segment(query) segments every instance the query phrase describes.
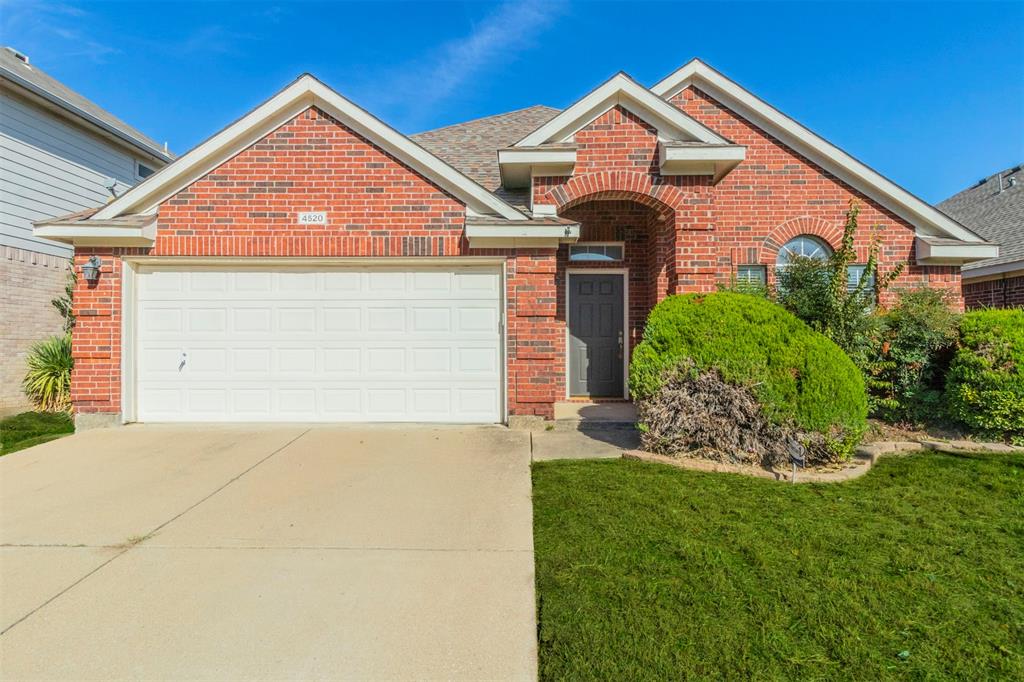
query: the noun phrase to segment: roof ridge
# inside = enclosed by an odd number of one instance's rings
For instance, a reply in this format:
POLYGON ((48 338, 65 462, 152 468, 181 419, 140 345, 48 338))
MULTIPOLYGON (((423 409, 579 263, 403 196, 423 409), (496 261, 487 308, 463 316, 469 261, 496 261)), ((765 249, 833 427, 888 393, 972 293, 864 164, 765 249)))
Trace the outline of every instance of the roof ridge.
POLYGON ((475 118, 464 121, 422 131, 408 135, 414 137, 428 133, 442 131, 448 129, 499 117, 511 115, 534 109, 546 109, 555 112, 559 112, 559 109, 547 105, 535 104, 526 107, 475 118))

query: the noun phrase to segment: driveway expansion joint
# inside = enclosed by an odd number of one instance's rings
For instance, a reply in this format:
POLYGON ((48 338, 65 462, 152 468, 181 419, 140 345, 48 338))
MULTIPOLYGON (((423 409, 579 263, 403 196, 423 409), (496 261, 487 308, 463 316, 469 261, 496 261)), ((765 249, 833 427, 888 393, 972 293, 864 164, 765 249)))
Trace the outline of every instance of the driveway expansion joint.
MULTIPOLYGON (((132 550, 138 548, 159 531, 174 521, 180 518, 217 494, 233 483, 297 441, 309 432, 312 428, 307 429, 286 443, 248 467, 208 494, 179 513, 142 536, 140 541, 123 543, 116 545, 101 546, 96 548, 115 550, 117 553, 70 584, 5 628, 0 632, 2 636, 95 574, 115 560, 132 550)), ((44 547, 82 547, 82 545, 40 545, 44 547)))

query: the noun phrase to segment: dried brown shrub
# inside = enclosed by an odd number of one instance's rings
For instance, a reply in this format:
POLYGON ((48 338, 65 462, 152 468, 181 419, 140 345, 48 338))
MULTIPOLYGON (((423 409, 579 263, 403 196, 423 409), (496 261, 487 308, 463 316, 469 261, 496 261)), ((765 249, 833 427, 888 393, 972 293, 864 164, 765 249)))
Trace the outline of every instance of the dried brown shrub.
POLYGON ((768 467, 789 464, 791 447, 806 448, 807 464, 820 464, 836 460, 828 439, 822 434, 802 433, 793 428, 772 423, 764 416, 762 408, 749 388, 727 383, 716 369, 698 371, 691 362, 685 362, 672 371, 658 391, 638 404, 638 415, 642 428, 642 444, 645 450, 671 456, 695 456, 722 462, 752 464, 768 467))

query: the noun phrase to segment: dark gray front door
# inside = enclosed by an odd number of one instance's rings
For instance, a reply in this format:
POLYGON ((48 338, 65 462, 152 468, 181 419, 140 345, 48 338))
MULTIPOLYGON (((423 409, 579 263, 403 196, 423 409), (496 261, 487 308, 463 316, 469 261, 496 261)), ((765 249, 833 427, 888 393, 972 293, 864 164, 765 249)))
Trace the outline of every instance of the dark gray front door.
POLYGON ((623 397, 624 352, 623 323, 624 317, 623 276, 618 274, 569 274, 568 318, 569 332, 569 395, 599 397, 623 397))

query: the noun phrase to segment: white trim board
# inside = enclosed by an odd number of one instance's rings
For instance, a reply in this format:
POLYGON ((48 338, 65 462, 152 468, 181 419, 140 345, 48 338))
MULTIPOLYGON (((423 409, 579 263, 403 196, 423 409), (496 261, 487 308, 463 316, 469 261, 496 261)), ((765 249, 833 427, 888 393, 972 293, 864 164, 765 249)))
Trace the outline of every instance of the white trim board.
POLYGON ((527 220, 528 217, 428 151, 310 75, 305 74, 254 110, 131 189, 96 213, 94 218, 98 220, 109 219, 128 214, 153 212, 163 201, 308 108, 316 106, 383 149, 465 203, 469 211, 485 215, 494 214, 510 220, 527 220))
POLYGON ((698 141, 717 144, 729 144, 726 140, 671 104, 657 96, 624 73, 620 72, 515 144, 514 147, 529 147, 551 142, 565 142, 579 130, 615 106, 621 105, 656 128, 662 139, 698 141))
POLYGON ((1024 261, 1020 260, 981 267, 962 270, 961 274, 963 284, 977 283, 986 281, 1008 279, 1019 277, 1024 277, 1024 261))
POLYGON ((927 234, 946 236, 968 242, 983 242, 984 240, 956 221, 899 186, 773 107, 711 67, 696 58, 650 88, 657 95, 667 100, 692 85, 754 123, 855 188, 861 191, 927 234))

